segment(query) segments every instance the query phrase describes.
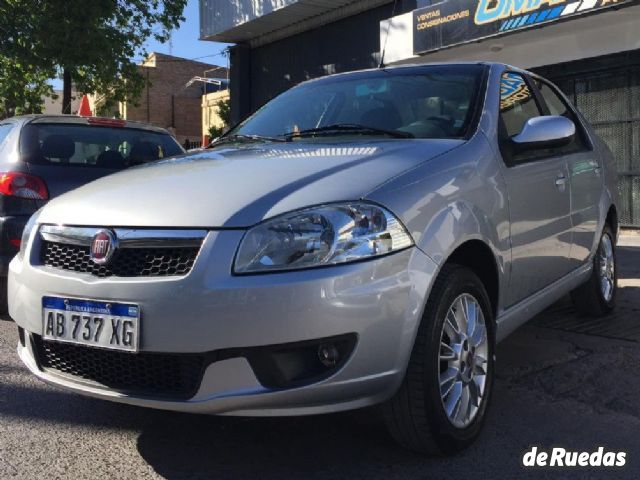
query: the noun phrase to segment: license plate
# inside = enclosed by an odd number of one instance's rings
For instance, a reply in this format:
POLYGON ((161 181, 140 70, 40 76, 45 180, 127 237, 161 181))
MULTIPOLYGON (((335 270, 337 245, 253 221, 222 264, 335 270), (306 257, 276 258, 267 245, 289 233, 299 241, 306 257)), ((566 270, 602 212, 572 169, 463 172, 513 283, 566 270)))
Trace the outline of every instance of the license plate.
POLYGON ((43 297, 43 338, 49 340, 133 352, 137 352, 139 343, 140 311, 138 305, 54 297, 43 297))

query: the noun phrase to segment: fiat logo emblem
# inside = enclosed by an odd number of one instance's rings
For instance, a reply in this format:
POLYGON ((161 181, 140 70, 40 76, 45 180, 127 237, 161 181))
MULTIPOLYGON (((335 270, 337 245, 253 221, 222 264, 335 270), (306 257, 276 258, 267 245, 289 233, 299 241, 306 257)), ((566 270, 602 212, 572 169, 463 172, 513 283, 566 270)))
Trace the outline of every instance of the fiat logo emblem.
POLYGON ((102 265, 108 263, 117 248, 117 239, 114 233, 110 230, 102 229, 95 234, 91 242, 90 249, 90 258, 95 264, 102 265))

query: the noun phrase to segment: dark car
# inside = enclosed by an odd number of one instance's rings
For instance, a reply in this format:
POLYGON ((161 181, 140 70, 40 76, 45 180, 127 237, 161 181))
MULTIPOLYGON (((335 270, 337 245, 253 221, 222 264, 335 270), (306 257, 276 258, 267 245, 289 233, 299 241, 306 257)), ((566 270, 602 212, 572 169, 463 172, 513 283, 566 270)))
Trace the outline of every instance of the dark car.
POLYGON ((7 268, 11 259, 19 250, 23 228, 31 215, 52 198, 96 179, 126 168, 185 152, 171 135, 164 129, 140 123, 114 119, 65 115, 30 115, 0 120, 0 309, 6 312, 6 282, 7 268))

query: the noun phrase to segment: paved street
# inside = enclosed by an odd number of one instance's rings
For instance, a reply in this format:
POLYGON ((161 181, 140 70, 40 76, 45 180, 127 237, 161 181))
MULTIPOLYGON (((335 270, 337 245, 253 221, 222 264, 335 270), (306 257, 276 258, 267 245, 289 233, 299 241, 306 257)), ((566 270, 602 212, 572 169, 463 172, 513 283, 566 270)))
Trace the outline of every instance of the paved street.
POLYGON ((640 478, 640 374, 640 322, 637 317, 640 306, 640 237, 625 237, 619 250, 620 284, 619 308, 610 319, 595 321, 578 319, 564 300, 507 339, 498 349, 498 377, 487 425, 477 444, 463 454, 451 459, 425 459, 396 447, 376 420, 372 410, 335 415, 300 418, 249 419, 195 416, 139 409, 71 395, 42 384, 27 373, 14 354, 18 336, 13 322, 0 320, 0 478, 161 478, 184 479, 208 478, 225 479, 327 479, 524 478, 640 478), (534 444, 546 450, 558 445, 572 451, 595 451, 600 445, 611 451, 627 451, 627 465, 620 469, 523 469, 520 458, 534 444))

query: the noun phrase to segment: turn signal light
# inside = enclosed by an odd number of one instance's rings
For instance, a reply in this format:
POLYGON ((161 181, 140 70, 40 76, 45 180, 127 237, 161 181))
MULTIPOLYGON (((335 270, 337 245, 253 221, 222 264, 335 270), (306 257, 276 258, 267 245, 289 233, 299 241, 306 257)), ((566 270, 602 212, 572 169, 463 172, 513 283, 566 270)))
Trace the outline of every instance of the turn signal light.
POLYGON ((49 197, 48 189, 44 181, 40 178, 36 176, 19 172, 7 172, 0 174, 0 194, 4 195, 33 200, 47 200, 49 197))

